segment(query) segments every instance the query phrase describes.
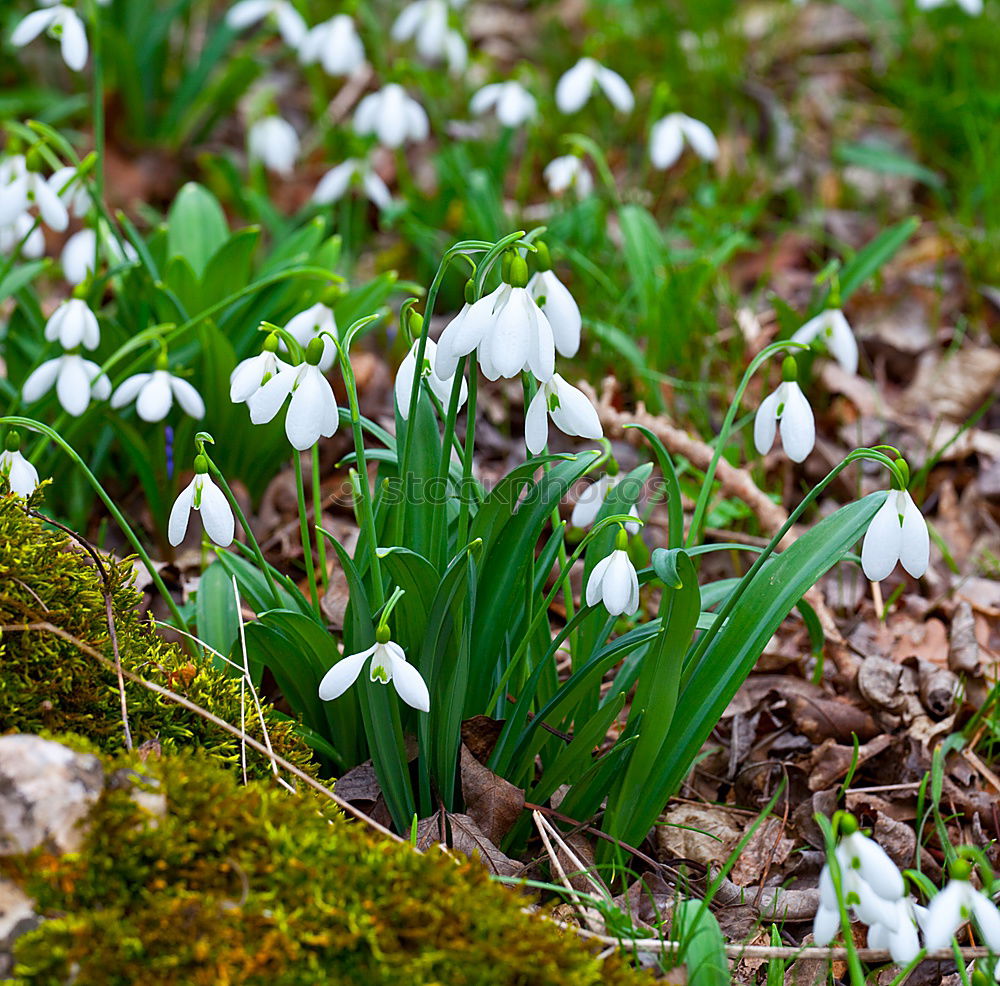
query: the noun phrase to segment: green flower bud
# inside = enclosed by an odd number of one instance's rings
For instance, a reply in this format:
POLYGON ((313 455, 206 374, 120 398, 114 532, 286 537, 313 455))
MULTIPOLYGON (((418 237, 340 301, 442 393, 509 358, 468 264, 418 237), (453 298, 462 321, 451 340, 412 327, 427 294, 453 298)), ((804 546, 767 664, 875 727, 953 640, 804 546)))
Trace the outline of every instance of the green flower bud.
POLYGON ((627 550, 629 541, 629 537, 628 533, 624 527, 620 527, 616 534, 615 541, 615 550, 627 550))
POLYGON ((465 284, 464 293, 465 302, 470 305, 474 303, 476 299, 475 296, 475 282, 473 278, 469 278, 465 284))
POLYGON ((535 242, 536 252, 534 256, 535 264, 536 268, 540 271, 546 271, 551 269, 551 256, 547 244, 540 240, 535 242))
POLYGON ((262 347, 263 351, 273 353, 277 352, 279 345, 279 335, 275 332, 270 332, 265 339, 262 347))
POLYGON ((388 626, 384 624, 380 624, 376 631, 376 641, 380 644, 387 644, 391 638, 391 634, 388 626))
POLYGON ((5 449, 10 452, 14 452, 19 450, 21 446, 21 438, 19 432, 12 430, 7 433, 5 444, 5 449))
POLYGON ((795 357, 790 355, 783 360, 782 367, 782 379, 786 382, 797 382, 797 363, 795 357))
POLYGON ((209 471, 208 458, 203 454, 199 454, 195 456, 194 463, 194 469, 197 474, 207 474, 209 471))
POLYGON ((157 356, 155 364, 155 369, 159 371, 162 370, 167 370, 169 366, 169 361, 168 354, 165 348, 161 348, 161 349, 157 356))
POLYGON ((322 357, 324 349, 324 340, 319 337, 314 337, 309 343, 305 351, 305 361, 312 366, 318 365, 322 357))
POLYGON ((526 288, 529 278, 528 267, 525 259, 516 255, 511 259, 509 277, 506 281, 513 287, 522 288, 526 288))

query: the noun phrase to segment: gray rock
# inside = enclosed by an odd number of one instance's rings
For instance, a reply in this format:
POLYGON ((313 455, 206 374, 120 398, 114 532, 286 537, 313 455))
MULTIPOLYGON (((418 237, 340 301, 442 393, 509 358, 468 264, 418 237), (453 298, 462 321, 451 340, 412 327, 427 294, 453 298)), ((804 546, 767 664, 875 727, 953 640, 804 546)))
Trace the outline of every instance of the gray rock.
POLYGON ((74 752, 55 742, 28 735, 0 736, 0 855, 22 854, 41 846, 58 855, 80 848, 84 834, 79 824, 102 792, 104 777, 103 769, 97 757, 74 752))
POLYGON ((33 902, 13 883, 0 879, 0 978, 7 978, 13 970, 13 960, 11 949, 15 940, 21 935, 33 929, 40 923, 40 919, 33 909, 33 902))

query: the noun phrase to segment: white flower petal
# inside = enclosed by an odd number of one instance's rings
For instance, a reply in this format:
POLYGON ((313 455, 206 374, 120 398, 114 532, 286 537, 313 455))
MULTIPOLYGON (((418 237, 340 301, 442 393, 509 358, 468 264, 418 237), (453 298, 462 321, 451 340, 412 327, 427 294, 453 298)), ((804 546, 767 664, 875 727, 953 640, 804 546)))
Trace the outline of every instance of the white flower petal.
POLYGON ((604 594, 604 581, 613 559, 614 551, 596 564, 592 570, 587 584, 585 598, 588 606, 595 606, 602 601, 604 594))
POLYGON ((657 169, 664 170, 670 168, 679 158, 683 149, 683 137, 677 114, 671 114, 656 123, 652 128, 650 136, 650 154, 652 163, 657 169))
POLYGON ((831 942, 840 929, 840 917, 838 909, 825 907, 821 904, 816 913, 813 926, 814 943, 819 946, 826 946, 831 942))
POLYGON ((548 438, 548 418, 547 405, 548 395, 546 386, 542 386, 537 391, 530 403, 525 415, 524 434, 526 446, 532 455, 539 455, 545 448, 548 438))
POLYGON ((62 364, 63 357, 58 357, 44 362, 37 367, 27 378, 22 388, 22 399, 29 404, 36 401, 51 389, 57 378, 62 364))
POLYGON ((555 374, 552 379, 559 401, 559 407, 551 412, 552 421, 565 434, 593 440, 601 439, 603 431, 597 411, 585 394, 565 381, 559 374, 555 374))
POLYGON ((551 325, 555 346, 559 353, 568 358, 575 356, 579 348, 581 334, 582 320, 579 308, 572 295, 551 270, 536 273, 528 286, 529 292, 540 306, 551 325))
POLYGON ((713 161, 717 159, 719 152, 719 147, 715 137, 710 128, 704 123, 686 115, 682 115, 680 126, 689 144, 698 156, 707 161, 713 161))
POLYGON ((21 47, 31 42, 50 26, 58 18, 58 12, 51 9, 39 9, 28 14, 18 23, 11 35, 10 42, 14 47, 21 47))
POLYGON ((228 547, 234 539, 235 522, 230 504, 222 490, 205 473, 201 490, 200 511, 204 528, 211 540, 221 547, 228 547))
POLYGON ((793 462, 802 462, 811 452, 815 443, 815 425, 813 413, 809 404, 796 381, 788 381, 785 385, 783 398, 784 404, 780 425, 782 441, 785 452, 793 462))
POLYGON ((247 402, 252 423, 257 424, 263 424, 271 421, 276 415, 284 403, 296 381, 298 374, 298 368, 290 366, 282 370, 263 385, 247 402))
POLYGON ((891 492, 870 523, 862 544, 862 567, 867 578, 872 581, 881 581, 891 573, 899 559, 900 555, 902 533, 897 511, 896 498, 891 492))
POLYGON ((184 540, 193 503, 195 491, 195 478, 180 493, 174 503, 168 519, 168 540, 171 545, 176 547, 184 540))
POLYGON ((189 382, 181 378, 170 376, 170 384, 174 395, 184 412, 195 419, 202 419, 205 414, 205 405, 199 393, 189 382))
POLYGON ((68 67, 75 71, 81 71, 86 64, 88 53, 88 44, 83 23, 77 14, 71 8, 62 18, 62 28, 61 51, 64 61, 68 67))
POLYGON ((972 903, 967 899, 972 886, 966 881, 951 880, 944 889, 933 897, 929 904, 923 926, 925 937, 925 946, 928 951, 936 951, 947 947, 960 926, 966 922, 961 909, 972 903))
POLYGON ((992 953, 1000 955, 1000 915, 995 904, 982 893, 978 891, 972 891, 971 910, 985 943, 992 953))
POLYGON ((559 79, 555 92, 555 98, 558 109, 565 114, 569 114, 579 111, 590 97, 593 88, 595 73, 595 63, 590 59, 585 59, 580 60, 559 79))
POLYGON ((348 189, 350 182, 358 167, 358 162, 353 159, 349 159, 326 172, 313 193, 312 200, 319 204, 327 204, 338 201, 348 189))
POLYGON ((634 97, 628 84, 622 76, 612 70, 602 66, 597 71, 597 82, 613 106, 620 112, 630 113, 634 106, 634 97))
POLYGON ((78 356, 69 355, 63 357, 56 382, 56 391, 60 403, 67 412, 74 416, 80 416, 89 406, 91 395, 91 382, 82 358, 78 356))
POLYGON ((170 384, 170 376, 166 370, 157 370, 152 374, 150 379, 140 392, 136 402, 136 410, 138 415, 142 420, 151 423, 163 420, 169 412, 173 403, 173 395, 170 384))
POLYGON ((900 538, 900 561, 904 569, 914 578, 919 578, 926 573, 929 563, 930 542, 927 523, 907 491, 897 496, 897 510, 902 499, 903 521, 900 538))
POLYGON ((394 657, 392 661, 392 681, 397 693, 406 704, 420 711, 429 712, 430 708, 429 692, 426 684, 418 671, 404 659, 394 657))
POLYGON ((761 455, 767 454, 773 446, 777 428, 777 409, 781 399, 780 388, 766 397, 761 403, 756 414, 754 422, 754 441, 757 452, 761 455))
POLYGON ((319 698, 324 701, 330 701, 340 696, 355 683, 366 660, 374 654, 376 645, 372 645, 368 649, 353 655, 348 656, 337 662, 324 676, 319 686, 319 698))
POLYGON ((124 407, 133 401, 150 380, 152 373, 141 373, 128 378, 117 387, 110 402, 112 408, 117 409, 124 407))

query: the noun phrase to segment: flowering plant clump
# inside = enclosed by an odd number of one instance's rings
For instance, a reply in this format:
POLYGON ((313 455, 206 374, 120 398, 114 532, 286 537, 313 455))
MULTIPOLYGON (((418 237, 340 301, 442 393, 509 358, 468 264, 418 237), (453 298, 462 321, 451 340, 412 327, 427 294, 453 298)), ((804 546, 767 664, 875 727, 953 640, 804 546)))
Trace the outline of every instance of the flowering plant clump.
MULTIPOLYGON (((584 47, 530 55, 512 38, 496 38, 464 0, 418 0, 317 11, 292 0, 240 0, 224 8, 189 0, 168 11, 132 0, 24 3, 8 21, 14 71, 32 79, 32 59, 46 59, 73 93, 35 119, 5 119, 0 165, 0 435, 0 497, 33 512, 48 478, 46 510, 94 530, 113 519, 144 566, 197 661, 225 663, 251 696, 276 700, 328 779, 370 762, 392 827, 415 833, 414 820, 464 813, 463 728, 473 719, 490 735, 482 765, 533 804, 601 832, 595 863, 619 878, 703 753, 727 708, 784 620, 797 608, 807 626, 820 680, 823 625, 806 596, 836 566, 855 565, 868 581, 922 579, 930 568, 932 533, 921 511, 935 459, 901 437, 885 443, 838 454, 825 388, 858 405, 858 435, 876 434, 870 383, 887 377, 856 300, 920 225, 900 216, 875 233, 854 231, 842 246, 824 226, 826 266, 785 296, 762 278, 768 318, 731 303, 748 294, 729 268, 756 249, 768 200, 794 208, 795 168, 767 187, 742 104, 718 99, 720 88, 766 103, 780 158, 783 122, 756 89, 719 68, 733 39, 728 21, 697 32, 698 5, 623 3, 620 19, 580 12, 584 47), (676 49, 652 83, 640 72, 645 38, 670 38, 676 49), (791 508, 787 516, 757 481, 778 463, 791 508), (749 489, 780 519, 728 531, 748 514, 749 489), (165 585, 160 560, 176 563, 184 599, 165 585), (597 399, 589 384, 611 370, 620 386, 597 399), (143 148, 143 168, 121 165, 126 145, 143 148), (719 331, 728 310, 742 331, 719 331), (621 447, 623 425, 639 452, 621 447)), ((969 920, 992 950, 1000 949, 991 875, 977 858, 950 859, 952 880, 940 893, 897 867, 848 813, 824 823, 829 857, 819 879, 814 941, 829 944, 856 919, 899 964, 947 944, 969 920)), ((898 19, 894 56, 910 57, 917 30, 959 35, 980 0, 915 0, 898 19)), ((837 141, 843 163, 939 188, 939 175, 904 156, 837 141)), ((515 852, 530 838, 525 818, 495 836, 499 849, 515 852)), ((3 112, 29 112, 39 98, 29 89, 3 112)), ((515 5, 534 25, 545 5, 515 5)), ((968 200, 988 201, 985 179, 968 200)), ((570 38, 575 25, 547 25, 570 38)))

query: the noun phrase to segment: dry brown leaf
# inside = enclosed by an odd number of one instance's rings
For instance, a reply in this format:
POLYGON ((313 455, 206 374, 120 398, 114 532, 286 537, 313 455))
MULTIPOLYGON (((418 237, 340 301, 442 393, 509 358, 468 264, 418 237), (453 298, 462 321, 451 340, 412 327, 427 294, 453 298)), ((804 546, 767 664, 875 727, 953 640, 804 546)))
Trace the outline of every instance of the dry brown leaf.
POLYGON ((524 792, 480 763, 463 743, 461 748, 460 765, 460 774, 463 798, 467 812, 489 839, 498 843, 505 837, 520 816, 524 806, 524 792))
MULTIPOLYGON (((773 866, 780 866, 784 863, 795 848, 794 840, 786 836, 784 825, 780 819, 771 817, 759 825, 732 868, 730 878, 736 886, 748 887, 759 883, 763 875, 773 866)), ((747 823, 747 829, 757 823, 755 819, 747 823)))
POLYGON ((657 825, 654 830, 654 837, 658 858, 665 862, 678 859, 688 859, 706 866, 710 864, 721 865, 726 859, 741 835, 741 828, 724 808, 715 806, 677 805, 670 808, 665 814, 665 823, 657 825))

